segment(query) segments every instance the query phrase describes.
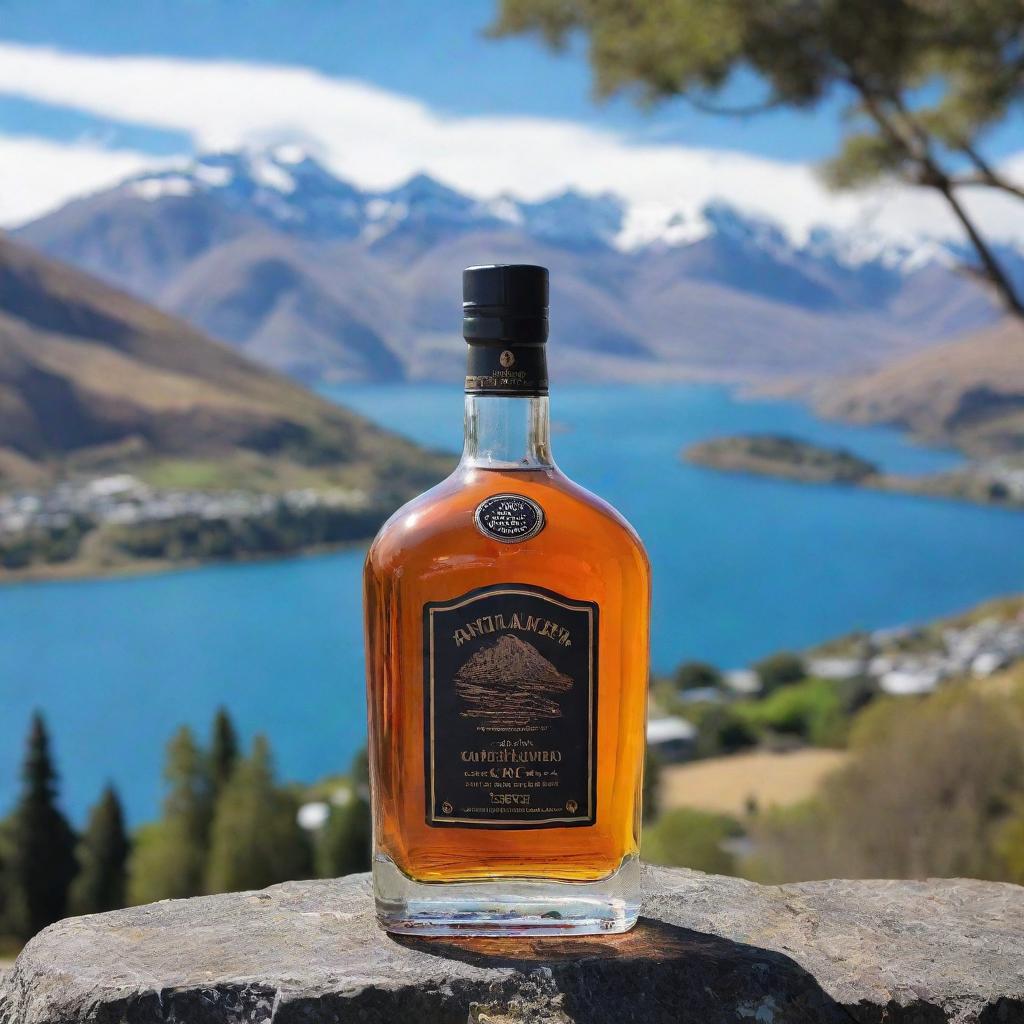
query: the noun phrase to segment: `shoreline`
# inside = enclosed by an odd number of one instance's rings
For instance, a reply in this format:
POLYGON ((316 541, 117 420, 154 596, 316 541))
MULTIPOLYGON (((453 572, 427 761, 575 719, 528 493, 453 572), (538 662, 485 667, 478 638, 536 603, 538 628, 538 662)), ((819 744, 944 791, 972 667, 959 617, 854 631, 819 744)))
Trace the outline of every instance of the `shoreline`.
MULTIPOLYGON (((965 493, 955 493, 955 481, 980 464, 960 447, 921 437, 905 424, 878 424, 829 415, 816 407, 811 380, 761 381, 690 376, 670 380, 630 380, 626 385, 640 389, 684 386, 721 389, 742 403, 789 403, 801 407, 822 423, 836 422, 856 430, 890 429, 913 447, 955 453, 963 462, 963 468, 922 475, 890 473, 879 468, 871 478, 860 481, 803 480, 784 472, 763 471, 746 466, 718 465, 686 458, 689 463, 727 472, 807 483, 838 483, 848 487, 1008 510, 1024 509, 1024 502, 987 501, 965 493), (942 486, 930 486, 942 480, 942 486)), ((373 532, 364 537, 348 539, 336 543, 316 544, 287 552, 249 553, 227 558, 123 558, 106 564, 89 558, 89 553, 65 562, 34 564, 23 569, 0 569, 0 589, 22 584, 112 579, 165 574, 208 567, 277 562, 322 555, 370 543, 373 532)), ((317 390, 331 401, 342 401, 341 389, 334 384, 317 390)), ((588 380, 565 385, 567 390, 608 386, 606 382, 588 380)), ((388 383, 355 386, 388 388, 388 383)))
POLYGON ((180 572, 189 572, 209 567, 225 567, 297 561, 367 546, 373 539, 373 535, 329 544, 312 545, 289 553, 255 553, 228 559, 192 559, 177 561, 166 559, 150 559, 130 560, 100 569, 74 561, 67 563, 43 566, 27 570, 0 570, 0 590, 18 585, 115 580, 164 575, 180 572))

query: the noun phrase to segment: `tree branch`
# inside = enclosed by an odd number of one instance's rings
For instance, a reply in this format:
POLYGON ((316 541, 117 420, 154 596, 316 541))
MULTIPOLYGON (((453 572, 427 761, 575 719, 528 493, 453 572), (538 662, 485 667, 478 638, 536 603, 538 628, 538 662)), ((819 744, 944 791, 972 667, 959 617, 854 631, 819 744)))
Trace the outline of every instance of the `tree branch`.
POLYGON ((995 172, 985 159, 974 148, 970 143, 964 142, 960 148, 968 156, 979 172, 973 176, 962 176, 953 179, 953 184, 970 186, 977 185, 987 186, 1006 192, 1024 200, 1024 187, 1018 186, 1014 184, 995 172))
POLYGON ((986 187, 1003 191, 1020 199, 1024 199, 1024 188, 1015 185, 1000 177, 990 178, 982 173, 971 175, 957 175, 950 178, 951 184, 957 187, 986 187))
POLYGON ((931 151, 929 138, 922 128, 907 114, 898 97, 891 99, 903 121, 902 126, 895 123, 884 108, 882 100, 852 69, 847 80, 860 95, 867 111, 890 141, 902 149, 917 169, 917 179, 919 184, 936 189, 944 198, 963 228, 978 258, 985 276, 1008 312, 1024 320, 1024 301, 1018 295, 1013 283, 978 230, 955 194, 954 182, 937 161, 931 151))
POLYGON ((1017 317, 1024 319, 1024 303, 1018 295, 1011 280, 1005 273, 991 250, 978 231, 956 196, 952 184, 946 177, 943 182, 934 186, 943 195, 967 234, 977 254, 986 275, 1006 309, 1017 317))

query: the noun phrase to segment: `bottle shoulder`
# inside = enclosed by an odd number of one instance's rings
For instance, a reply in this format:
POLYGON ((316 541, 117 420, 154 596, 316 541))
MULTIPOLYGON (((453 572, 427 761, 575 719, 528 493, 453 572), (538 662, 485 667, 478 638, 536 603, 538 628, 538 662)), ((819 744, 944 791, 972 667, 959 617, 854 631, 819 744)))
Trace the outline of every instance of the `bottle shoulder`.
POLYGON ((613 504, 562 474, 565 489, 583 505, 593 510, 597 515, 622 532, 623 537, 635 548, 649 569, 649 558, 638 532, 621 512, 613 504))
POLYGON ((565 557, 573 552, 589 560, 623 561, 635 563, 640 572, 650 572, 646 552, 635 530, 613 506, 575 482, 555 467, 525 470, 487 470, 459 467, 447 478, 397 510, 381 528, 367 555, 367 569, 382 571, 410 566, 410 562, 420 562, 451 563, 459 558, 499 559, 507 563, 518 558, 565 557), (473 521, 476 508, 486 497, 503 493, 520 494, 541 505, 545 520, 544 528, 535 538, 521 543, 506 544, 484 536, 473 521))

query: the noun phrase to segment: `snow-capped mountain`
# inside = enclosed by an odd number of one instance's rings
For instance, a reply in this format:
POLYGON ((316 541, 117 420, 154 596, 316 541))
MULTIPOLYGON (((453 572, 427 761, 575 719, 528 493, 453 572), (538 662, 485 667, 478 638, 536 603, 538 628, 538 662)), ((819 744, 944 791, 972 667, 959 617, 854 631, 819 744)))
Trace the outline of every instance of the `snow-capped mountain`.
POLYGON ((229 208, 256 215, 277 228, 304 237, 349 239, 358 237, 371 244, 397 232, 464 231, 508 226, 524 228, 532 237, 558 243, 616 245, 625 219, 625 205, 613 196, 588 197, 571 191, 533 204, 503 195, 487 201, 467 197, 422 173, 393 189, 381 192, 361 191, 331 174, 323 165, 295 146, 284 146, 269 150, 208 154, 184 166, 159 170, 126 180, 118 190, 151 201, 168 197, 212 196, 229 208))
MULTIPOLYGON (((954 270, 966 255, 953 244, 929 238, 895 238, 868 227, 843 231, 822 227, 795 239, 779 224, 722 200, 671 209, 633 206, 616 196, 567 192, 534 202, 507 195, 485 199, 467 196, 421 173, 391 190, 366 191, 342 180, 297 146, 212 154, 136 176, 104 192, 84 197, 20 229, 23 239, 186 317, 273 365, 306 378, 371 378, 449 374, 458 356, 458 271, 473 262, 544 262, 553 269, 553 320, 564 336, 561 358, 591 355, 573 374, 662 376, 665 372, 729 378, 855 370, 993 320, 997 311, 978 286, 954 270)), ((1024 274, 1024 259, 1016 250, 1002 253, 1011 266, 1024 274)))
POLYGON ((118 189, 147 200, 200 195, 215 197, 227 208, 257 216, 279 229, 306 238, 360 239, 372 245, 396 233, 417 233, 421 236, 505 227, 516 228, 539 241, 567 246, 606 247, 629 253, 651 248, 682 248, 714 236, 788 260, 798 255, 853 268, 871 264, 892 270, 913 271, 935 262, 952 268, 970 258, 965 245, 928 236, 898 238, 870 226, 841 231, 823 226, 812 230, 802 242, 789 237, 782 225, 719 199, 695 208, 639 210, 612 194, 592 196, 571 190, 534 203, 503 195, 486 201, 466 196, 422 173, 390 191, 363 191, 340 179, 300 147, 289 145, 267 149, 204 155, 182 166, 155 171, 126 180, 118 189))

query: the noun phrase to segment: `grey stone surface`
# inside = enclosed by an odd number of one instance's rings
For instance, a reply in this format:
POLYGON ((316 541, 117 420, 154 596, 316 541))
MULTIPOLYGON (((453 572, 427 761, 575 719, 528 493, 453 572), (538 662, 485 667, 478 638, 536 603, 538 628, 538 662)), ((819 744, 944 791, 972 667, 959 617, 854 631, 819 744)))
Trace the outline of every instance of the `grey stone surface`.
POLYGON ((825 881, 773 887, 681 870, 646 869, 644 918, 634 931, 624 936, 532 940, 391 938, 374 923, 368 876, 290 883, 263 891, 168 902, 58 923, 32 941, 0 984, 0 1020, 7 1024, 147 1022, 352 1024, 659 1024, 663 1022, 782 1024, 789 1022, 1024 1023, 1024 887, 966 880, 904 881, 825 881))

